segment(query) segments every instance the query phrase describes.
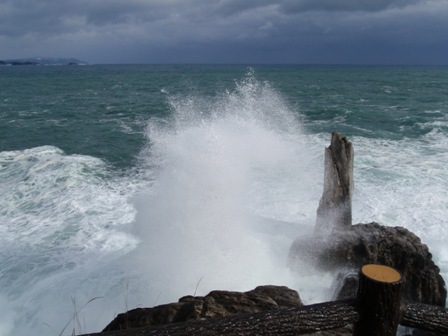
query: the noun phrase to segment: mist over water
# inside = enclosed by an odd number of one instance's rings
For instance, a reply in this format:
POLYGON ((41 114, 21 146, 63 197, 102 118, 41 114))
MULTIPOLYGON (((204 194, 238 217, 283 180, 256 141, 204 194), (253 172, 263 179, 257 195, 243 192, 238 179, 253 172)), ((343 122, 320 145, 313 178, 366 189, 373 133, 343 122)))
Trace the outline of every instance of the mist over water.
MULTIPOLYGON (((407 137, 373 137, 373 125, 354 125, 353 116, 361 119, 366 116, 348 111, 343 118, 312 120, 320 117, 317 112, 302 112, 300 99, 324 106, 320 112, 329 114, 334 106, 331 97, 318 96, 323 85, 299 97, 298 106, 291 103, 291 92, 287 95, 273 85, 274 81, 261 81, 258 74, 251 70, 224 89, 208 95, 192 86, 158 86, 158 93, 169 108, 165 114, 144 115, 143 112, 135 118, 139 125, 133 123, 130 111, 126 120, 117 106, 107 106, 107 125, 110 126, 116 117, 118 128, 124 130, 116 149, 113 143, 106 150, 114 153, 111 158, 124 156, 127 153, 118 150, 131 144, 143 143, 139 150, 129 149, 140 154, 124 169, 122 158, 118 169, 106 159, 80 153, 66 153, 57 144, 0 152, 0 335, 59 334, 66 325, 64 334, 69 335, 75 326, 77 332, 101 331, 120 311, 175 301, 185 295, 203 295, 214 289, 249 290, 261 284, 285 285, 297 290, 306 304, 331 299, 332 274, 317 274, 309 268, 292 272, 285 266, 291 242, 298 236, 312 231, 323 185, 324 146, 328 146, 331 135, 326 124, 337 130, 369 129, 349 136, 355 151, 355 194, 354 194, 353 223, 377 221, 385 225, 406 227, 421 237, 427 243, 446 280, 448 275, 447 229, 448 163, 446 119, 443 108, 439 108, 431 120, 419 118, 415 125, 406 120, 407 137), (72 320, 74 299, 78 309, 93 298, 99 297, 80 311, 81 329, 72 320), (126 138, 143 132, 144 142, 124 142, 126 138), (143 117, 147 120, 143 130, 138 129, 143 117), (118 118, 109 111, 120 111, 118 118)), ((102 134, 108 134, 102 121, 102 134)), ((395 119, 386 113, 388 122, 395 119)))

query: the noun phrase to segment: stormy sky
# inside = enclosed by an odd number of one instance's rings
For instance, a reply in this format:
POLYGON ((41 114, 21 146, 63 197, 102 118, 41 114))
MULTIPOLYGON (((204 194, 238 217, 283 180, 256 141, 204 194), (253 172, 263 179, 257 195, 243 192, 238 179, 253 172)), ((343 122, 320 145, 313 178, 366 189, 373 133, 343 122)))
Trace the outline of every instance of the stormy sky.
POLYGON ((196 0, 0 0, 0 59, 46 56, 59 57, 75 57, 91 63, 246 63, 372 64, 448 64, 448 0, 196 0))

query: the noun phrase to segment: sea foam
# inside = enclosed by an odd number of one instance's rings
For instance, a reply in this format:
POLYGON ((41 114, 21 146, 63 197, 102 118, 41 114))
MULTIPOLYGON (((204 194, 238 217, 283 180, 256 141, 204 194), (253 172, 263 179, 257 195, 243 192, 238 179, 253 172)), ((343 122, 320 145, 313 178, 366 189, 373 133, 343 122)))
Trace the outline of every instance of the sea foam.
MULTIPOLYGON (((14 334, 23 335, 29 334, 31 330, 40 330, 40 333, 49 332, 48 327, 61 331, 63 327, 63 321, 68 319, 73 309, 70 296, 78 296, 82 300, 89 300, 78 293, 86 290, 83 284, 95 270, 107 268, 107 262, 113 254, 121 255, 134 248, 139 240, 130 234, 127 227, 134 218, 135 210, 128 202, 128 195, 123 193, 123 187, 108 182, 109 174, 106 163, 93 157, 77 155, 67 155, 61 150, 52 146, 44 146, 24 150, 0 153, 0 192, 2 196, 0 211, 1 230, 0 262, 1 266, 0 277, 3 301, 2 316, 8 316, 8 321, 0 321, 3 335, 10 335, 5 330, 14 330, 14 334)), ((92 295, 90 287, 86 292, 92 295)))

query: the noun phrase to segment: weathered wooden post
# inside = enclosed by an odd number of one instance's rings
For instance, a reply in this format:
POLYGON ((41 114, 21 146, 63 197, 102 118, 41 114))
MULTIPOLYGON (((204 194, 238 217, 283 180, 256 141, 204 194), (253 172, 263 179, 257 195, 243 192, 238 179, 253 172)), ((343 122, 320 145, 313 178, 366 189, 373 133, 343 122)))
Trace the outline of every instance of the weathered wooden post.
POLYGON ((354 184, 353 181, 353 163, 354 153, 352 143, 346 137, 342 137, 339 133, 333 132, 330 146, 325 150, 324 190, 317 211, 317 216, 315 228, 315 235, 323 235, 330 234, 333 229, 346 228, 352 226, 352 196, 354 184))
POLYGON ((401 319, 401 289, 402 279, 400 273, 394 269, 386 266, 380 265, 370 264, 362 267, 360 276, 356 307, 359 314, 359 320, 355 323, 353 336, 395 336, 401 319))

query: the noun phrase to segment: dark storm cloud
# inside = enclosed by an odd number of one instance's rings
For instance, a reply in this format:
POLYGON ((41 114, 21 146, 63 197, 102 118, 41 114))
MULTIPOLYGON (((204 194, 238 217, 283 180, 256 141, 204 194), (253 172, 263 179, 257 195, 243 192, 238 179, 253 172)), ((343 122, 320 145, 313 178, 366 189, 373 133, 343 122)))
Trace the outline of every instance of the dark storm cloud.
POLYGON ((0 59, 7 58, 43 55, 58 56, 76 56, 95 62, 319 62, 386 62, 400 59, 404 62, 413 62, 418 54, 421 63, 429 57, 433 60, 446 58, 448 22, 448 0, 440 0, 226 0, 0 0, 0 59))
POLYGON ((0 34, 7 34, 12 31, 17 35, 31 33, 52 32, 56 34, 82 29, 82 27, 94 26, 128 24, 134 23, 134 21, 149 21, 164 18, 167 14, 163 5, 154 2, 150 2, 131 0, 122 1, 122 0, 93 1, 79 0, 57 1, 51 0, 0 0, 0 34))
POLYGON ((311 11, 361 11, 372 12, 395 8, 402 8, 419 2, 419 0, 342 0, 344 1, 336 0, 285 0, 280 2, 280 6, 285 13, 293 13, 311 11))
POLYGON ((277 9, 284 14, 293 14, 311 11, 343 11, 347 12, 354 11, 359 11, 372 12, 395 8, 401 8, 421 2, 420 0, 280 0, 276 1, 268 0, 248 0, 244 1, 238 0, 222 0, 217 3, 215 7, 216 12, 225 15, 230 15, 262 7, 270 6, 277 9))

